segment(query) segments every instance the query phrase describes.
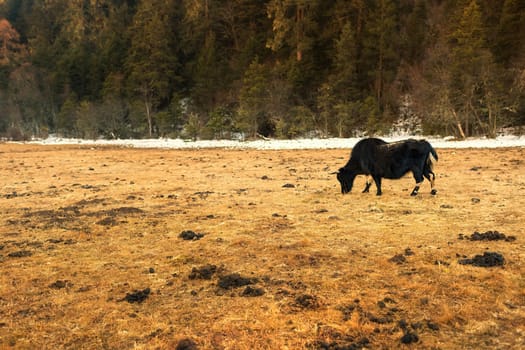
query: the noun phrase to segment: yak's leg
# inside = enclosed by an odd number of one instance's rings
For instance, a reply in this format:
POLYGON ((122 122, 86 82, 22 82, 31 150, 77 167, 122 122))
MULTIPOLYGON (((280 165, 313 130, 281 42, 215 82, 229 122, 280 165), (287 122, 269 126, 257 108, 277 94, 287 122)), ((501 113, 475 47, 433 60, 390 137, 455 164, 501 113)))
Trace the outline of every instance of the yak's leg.
POLYGON ((379 176, 373 176, 373 179, 375 183, 377 190, 376 195, 378 195, 378 196, 382 194, 381 187, 381 177, 379 176))
POLYGON ((364 189, 362 192, 363 193, 368 193, 371 185, 372 183, 372 179, 370 175, 367 175, 365 188, 364 189))
POLYGON ((420 183, 416 183, 416 185, 411 193, 411 196, 416 196, 418 194, 420 187, 420 186, 422 182, 418 182, 420 183))
POLYGON ((416 181, 416 185, 411 193, 411 196, 416 196, 418 193, 421 185, 424 180, 423 176, 420 171, 413 171, 413 174, 416 181))
POLYGON ((427 178, 429 181, 431 185, 431 195, 435 195, 437 194, 437 190, 434 188, 435 182, 435 175, 432 171, 428 171, 430 172, 424 174, 425 178, 427 178))

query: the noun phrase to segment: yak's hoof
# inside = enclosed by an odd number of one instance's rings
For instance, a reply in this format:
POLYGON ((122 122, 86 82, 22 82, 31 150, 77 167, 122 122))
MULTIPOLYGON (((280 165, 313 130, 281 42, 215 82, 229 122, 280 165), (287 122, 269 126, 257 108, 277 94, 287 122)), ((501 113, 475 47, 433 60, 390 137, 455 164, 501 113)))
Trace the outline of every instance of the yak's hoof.
POLYGON ((413 191, 411 194, 411 196, 415 196, 419 193, 417 191, 413 191))
POLYGON ((437 190, 433 189, 431 191, 431 195, 436 195, 437 194, 437 190))

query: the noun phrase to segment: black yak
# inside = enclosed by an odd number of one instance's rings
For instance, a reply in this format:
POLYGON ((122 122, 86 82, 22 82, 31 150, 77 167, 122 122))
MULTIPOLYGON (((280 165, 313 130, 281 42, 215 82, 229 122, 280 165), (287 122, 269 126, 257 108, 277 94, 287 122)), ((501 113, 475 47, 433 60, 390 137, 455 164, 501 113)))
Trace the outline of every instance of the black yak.
POLYGON ((435 175, 432 170, 434 161, 437 161, 438 155, 430 143, 424 140, 417 140, 411 139, 390 143, 377 138, 366 138, 358 142, 352 150, 350 159, 344 167, 340 168, 337 174, 337 178, 341 185, 341 190, 343 194, 350 192, 352 188, 354 180, 357 175, 367 175, 367 181, 363 192, 368 192, 371 185, 370 176, 374 180, 377 190, 377 195, 381 195, 381 178, 394 179, 398 179, 411 171, 416 181, 416 185, 411 194, 413 196, 417 195, 421 184, 426 177, 430 182, 431 186, 431 194, 434 195, 438 192, 434 188, 435 175))

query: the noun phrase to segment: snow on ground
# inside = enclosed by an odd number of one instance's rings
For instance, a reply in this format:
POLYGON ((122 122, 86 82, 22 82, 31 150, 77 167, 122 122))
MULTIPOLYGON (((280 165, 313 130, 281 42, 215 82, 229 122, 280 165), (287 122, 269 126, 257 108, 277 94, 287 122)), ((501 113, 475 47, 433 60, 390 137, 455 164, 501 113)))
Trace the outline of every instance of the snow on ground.
MULTIPOLYGON (((190 141, 179 139, 167 139, 163 138, 155 139, 139 139, 95 140, 73 139, 53 137, 46 138, 48 139, 30 141, 29 144, 51 145, 67 145, 118 146, 122 147, 145 148, 188 149, 211 148, 248 149, 274 150, 283 149, 348 149, 353 147, 361 138, 338 138, 316 139, 276 140, 272 139, 268 140, 239 141, 229 140, 206 140, 190 141)), ((510 147, 525 147, 525 136, 512 136, 500 136, 494 139, 482 138, 475 138, 457 141, 450 138, 418 137, 413 138, 420 139, 425 138, 436 148, 487 148, 510 147)), ((404 136, 402 137, 386 137, 382 139, 390 142, 408 138, 404 136)))

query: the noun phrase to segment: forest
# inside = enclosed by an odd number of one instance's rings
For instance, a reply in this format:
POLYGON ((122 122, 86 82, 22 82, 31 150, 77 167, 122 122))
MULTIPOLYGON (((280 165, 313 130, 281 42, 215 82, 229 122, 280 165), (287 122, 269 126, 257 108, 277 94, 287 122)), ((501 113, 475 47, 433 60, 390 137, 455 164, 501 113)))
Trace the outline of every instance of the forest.
POLYGON ((80 138, 131 138, 176 137, 195 139, 272 137, 279 138, 316 137, 342 137, 386 134, 397 128, 407 130, 414 134, 494 137, 504 129, 521 134, 525 125, 525 0, 127 0, 0 0, 0 138, 22 140, 53 135, 80 138))

